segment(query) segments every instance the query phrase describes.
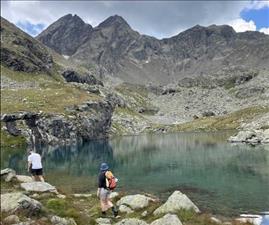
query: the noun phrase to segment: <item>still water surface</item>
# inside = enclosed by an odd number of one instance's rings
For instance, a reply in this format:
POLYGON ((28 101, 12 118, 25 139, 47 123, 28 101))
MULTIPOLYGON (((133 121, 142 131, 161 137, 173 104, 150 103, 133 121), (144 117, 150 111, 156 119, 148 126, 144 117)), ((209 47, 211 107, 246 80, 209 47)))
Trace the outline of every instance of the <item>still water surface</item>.
MULTIPOLYGON (((119 185, 118 190, 130 193, 151 193, 165 200, 174 190, 178 189, 187 194, 202 210, 217 214, 234 215, 246 212, 252 213, 269 210, 269 146, 264 145, 255 147, 244 145, 234 145, 226 142, 227 137, 232 133, 226 132, 222 133, 185 133, 120 137, 107 141, 97 141, 78 146, 42 150, 46 179, 64 191, 81 192, 92 192, 96 187, 96 180, 99 164, 107 161, 114 173, 119 179, 119 185)), ((16 154, 2 155, 3 167, 11 167, 25 175, 26 155, 16 154)))

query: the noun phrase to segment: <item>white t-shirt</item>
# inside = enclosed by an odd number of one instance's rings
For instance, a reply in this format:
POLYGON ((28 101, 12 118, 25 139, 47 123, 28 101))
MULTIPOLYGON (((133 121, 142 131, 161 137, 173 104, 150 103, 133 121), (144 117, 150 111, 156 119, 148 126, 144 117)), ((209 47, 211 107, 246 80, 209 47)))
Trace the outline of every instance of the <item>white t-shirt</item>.
POLYGON ((28 157, 28 163, 29 161, 32 165, 32 169, 40 169, 42 168, 41 157, 38 153, 31 153, 28 157))

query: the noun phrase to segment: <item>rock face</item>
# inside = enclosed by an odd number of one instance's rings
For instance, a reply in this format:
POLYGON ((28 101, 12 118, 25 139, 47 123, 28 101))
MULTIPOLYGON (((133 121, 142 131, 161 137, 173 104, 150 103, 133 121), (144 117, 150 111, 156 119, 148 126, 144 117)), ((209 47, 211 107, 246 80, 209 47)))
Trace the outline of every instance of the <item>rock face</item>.
POLYGON ((168 214, 163 217, 157 220, 153 221, 150 225, 182 225, 181 221, 179 219, 176 215, 168 214))
POLYGON ((78 47, 82 45, 86 41, 88 40, 91 34, 92 30, 91 25, 84 23, 81 18, 76 15, 72 16, 70 13, 49 26, 46 30, 37 36, 37 39, 60 54, 69 56, 75 53, 78 47))
POLYGON ((56 193, 57 192, 56 188, 48 183, 44 182, 29 182, 27 183, 22 183, 20 184, 21 188, 22 188, 27 191, 34 192, 52 192, 56 193))
POLYGON ((24 211, 28 214, 33 215, 39 212, 41 212, 40 211, 42 207, 41 203, 33 199, 32 199, 25 195, 19 192, 15 193, 13 193, 1 194, 1 212, 9 212, 13 213, 19 211, 24 211))
POLYGON ((30 36, 19 29, 14 25, 8 22, 8 21, 1 17, 1 63, 12 69, 16 71, 30 72, 34 72, 39 71, 48 72, 52 66, 53 62, 52 57, 49 53, 45 46, 30 36))
POLYGON ((122 197, 117 203, 118 206, 122 205, 126 205, 132 208, 133 209, 139 209, 144 208, 148 206, 150 201, 153 201, 153 199, 146 196, 139 194, 135 194, 137 195, 130 195, 122 197))
POLYGON ((129 218, 131 219, 124 219, 121 221, 115 224, 118 225, 147 225, 147 223, 141 220, 133 218, 129 218))
MULTIPOLYGON (((122 17, 116 15, 110 17, 93 29, 81 43, 77 41, 76 50, 71 52, 70 59, 83 64, 97 65, 97 71, 102 75, 113 75, 127 82, 135 83, 150 82, 160 84, 165 84, 174 82, 186 77, 200 76, 200 75, 217 77, 217 72, 225 68, 230 68, 243 65, 247 68, 268 69, 269 47, 269 37, 259 32, 250 32, 236 33, 232 27, 226 25, 220 26, 214 25, 207 27, 197 25, 173 37, 160 40, 152 37, 140 34, 132 29, 122 17), (258 47, 259 51, 255 51, 258 47)), ((69 44, 73 37, 73 33, 61 32, 63 26, 54 26, 54 29, 49 28, 41 33, 38 38, 45 44, 53 48, 59 52, 58 46, 69 44), (56 45, 51 45, 47 40, 53 39, 60 44, 56 45)), ((251 79, 251 76, 242 76, 230 81, 236 85, 241 84, 251 79)), ((60 24, 72 16, 68 15, 53 23, 60 24)), ((82 22, 81 29, 85 26, 82 22)), ((75 19, 73 18, 71 24, 73 24, 75 19)), ((206 81, 202 83, 208 85, 206 81)))
POLYGON ((175 213, 182 209, 190 210, 194 210, 196 212, 200 212, 200 211, 196 205, 184 194, 179 191, 175 191, 168 199, 165 203, 154 211, 154 215, 164 214, 169 213, 175 213))
POLYGON ((7 182, 9 182, 14 178, 16 177, 16 173, 13 169, 7 168, 2 170, 1 171, 1 179, 3 179, 7 182))
POLYGON ((57 216, 52 216, 50 220, 53 225, 77 225, 74 219, 72 218, 64 218, 57 216))
POLYGON ((250 122, 246 124, 243 124, 241 128, 242 130, 238 132, 235 136, 231 136, 228 140, 230 142, 240 142, 252 144, 260 144, 258 143, 264 144, 269 143, 269 113, 268 113, 258 117, 254 118, 253 121, 250 122))
POLYGON ((11 114, 4 114, 1 119, 1 121, 5 122, 7 130, 11 135, 15 129, 20 134, 26 137, 28 144, 40 146, 43 145, 59 145, 81 143, 81 142, 96 139, 107 138, 111 123, 111 119, 114 108, 114 106, 104 99, 103 101, 92 101, 86 102, 82 105, 71 107, 67 109, 73 116, 67 117, 55 114, 51 115, 43 115, 27 112, 23 112, 11 114), (26 127, 19 130, 16 126, 16 121, 23 121, 26 127), (10 125, 10 124, 12 124, 12 130, 10 125))
POLYGON ((94 76, 89 74, 87 75, 81 75, 75 71, 71 70, 67 70, 63 72, 62 75, 65 79, 68 82, 85 83, 91 85, 99 85, 103 86, 103 83, 95 78, 94 76))

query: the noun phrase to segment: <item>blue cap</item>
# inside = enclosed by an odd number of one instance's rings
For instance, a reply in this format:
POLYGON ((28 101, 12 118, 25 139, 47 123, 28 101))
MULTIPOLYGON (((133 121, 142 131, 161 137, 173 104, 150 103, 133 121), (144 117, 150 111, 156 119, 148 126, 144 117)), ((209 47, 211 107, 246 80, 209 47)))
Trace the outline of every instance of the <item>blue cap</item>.
POLYGON ((109 169, 109 167, 107 163, 102 163, 100 167, 101 172, 102 171, 105 171, 109 169))

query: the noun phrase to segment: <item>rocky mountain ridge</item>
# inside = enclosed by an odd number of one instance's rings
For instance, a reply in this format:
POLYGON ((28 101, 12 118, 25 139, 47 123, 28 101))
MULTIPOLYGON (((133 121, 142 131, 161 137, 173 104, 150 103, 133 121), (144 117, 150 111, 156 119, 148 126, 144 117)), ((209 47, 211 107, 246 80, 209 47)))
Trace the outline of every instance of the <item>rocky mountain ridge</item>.
MULTIPOLYGON (((250 32, 236 33, 231 26, 224 25, 220 26, 212 25, 208 27, 204 27, 197 25, 173 37, 160 40, 150 36, 142 35, 132 29, 122 17, 116 15, 110 17, 89 31, 88 38, 84 38, 84 33, 79 33, 75 31, 69 35, 59 39, 63 44, 72 42, 72 36, 76 34, 77 36, 82 38, 79 45, 74 53, 69 55, 71 60, 94 70, 96 74, 110 76, 118 77, 126 82, 136 83, 141 84, 145 82, 151 82, 157 84, 166 84, 175 82, 185 77, 205 75, 214 75, 228 68, 240 67, 244 66, 247 69, 268 69, 269 53, 269 36, 258 32, 250 32)), ((59 19, 55 24, 59 24, 57 29, 52 29, 51 26, 41 33, 37 38, 46 45, 49 42, 57 43, 57 38, 58 30, 64 29, 70 22, 71 17, 67 21, 66 16, 59 19)), ((51 47, 60 53, 63 50, 51 47)), ((72 20, 77 20, 74 15, 72 20)))

